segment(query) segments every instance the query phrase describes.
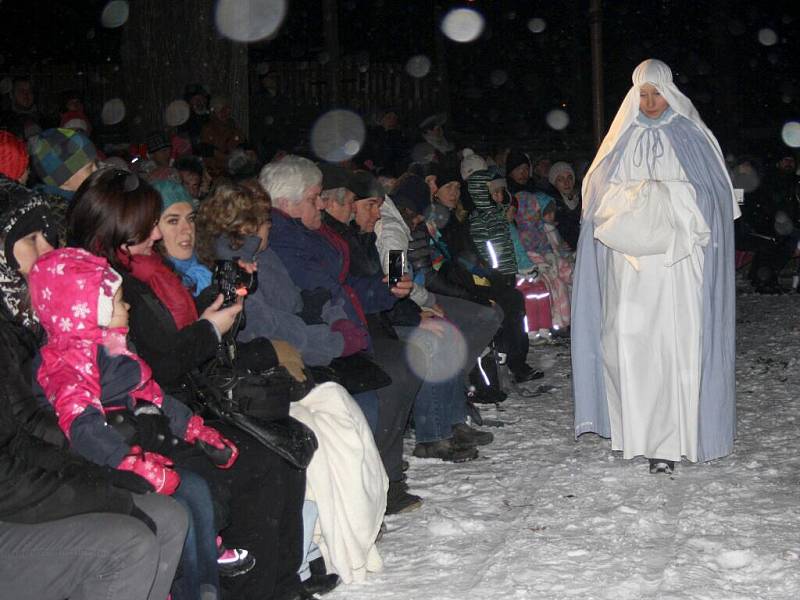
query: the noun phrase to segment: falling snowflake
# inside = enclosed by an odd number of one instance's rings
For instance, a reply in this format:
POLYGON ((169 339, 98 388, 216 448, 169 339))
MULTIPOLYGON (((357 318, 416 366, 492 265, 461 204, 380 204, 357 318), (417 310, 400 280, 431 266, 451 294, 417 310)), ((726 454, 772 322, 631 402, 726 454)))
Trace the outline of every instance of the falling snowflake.
POLYGON ((75 318, 84 319, 90 314, 91 310, 86 302, 78 302, 71 307, 72 313, 75 318))

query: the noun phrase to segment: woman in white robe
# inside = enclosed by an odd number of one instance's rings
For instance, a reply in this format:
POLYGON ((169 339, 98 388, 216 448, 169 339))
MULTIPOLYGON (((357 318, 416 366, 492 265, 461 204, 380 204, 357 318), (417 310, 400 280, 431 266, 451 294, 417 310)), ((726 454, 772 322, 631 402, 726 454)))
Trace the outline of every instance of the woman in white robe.
MULTIPOLYGON (((727 275, 726 259, 717 255, 732 251, 732 221, 738 213, 716 139, 705 126, 689 100, 675 88, 669 68, 661 61, 647 60, 636 68, 630 90, 584 181, 584 221, 579 246, 572 316, 579 324, 573 331, 573 367, 575 371, 576 435, 588 431, 611 435, 612 449, 622 451, 624 457, 647 456, 651 472, 670 472, 683 457, 693 461, 715 458, 721 452, 699 449, 704 366, 718 363, 707 350, 720 320, 709 311, 709 296, 728 297, 725 306, 731 305, 733 290, 726 280, 724 288, 714 289, 714 281, 706 285, 705 264, 711 252, 711 278, 720 273, 727 275), (700 152, 717 178, 709 184, 687 157, 700 152), (586 405, 604 396, 606 405, 599 423, 585 420, 586 405), (587 309, 595 311, 598 323, 587 327, 587 309)), ((725 335, 722 342, 725 409, 733 410, 732 337, 725 335)), ((732 329, 732 307, 723 317, 732 329)))

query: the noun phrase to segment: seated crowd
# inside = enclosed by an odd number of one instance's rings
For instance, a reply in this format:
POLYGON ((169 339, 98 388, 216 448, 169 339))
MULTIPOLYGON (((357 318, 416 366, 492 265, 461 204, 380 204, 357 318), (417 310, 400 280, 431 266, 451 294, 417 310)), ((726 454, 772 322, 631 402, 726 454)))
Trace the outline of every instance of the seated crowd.
POLYGON ((501 402, 507 396, 496 369, 507 369, 514 385, 536 380, 544 374, 529 366, 528 298, 521 285, 536 281, 548 306, 546 335, 569 332, 571 278, 581 207, 573 168, 565 162, 532 161, 522 152, 455 152, 436 121, 423 123, 424 146, 404 153, 395 141, 368 160, 331 164, 281 152, 262 166, 229 122, 229 104, 218 98, 211 101, 211 128, 194 113, 182 133, 149 136, 146 152, 123 156, 101 155, 84 129, 45 129, 25 142, 11 133, 0 131, 0 580, 13 598, 65 598, 280 599, 311 598, 383 568, 377 546, 385 515, 412 511, 422 504, 406 474, 404 439, 413 432, 413 457, 458 462, 473 461, 494 436, 473 426, 481 417, 475 404, 501 402), (402 274, 389 269, 397 250, 405 257, 402 274))

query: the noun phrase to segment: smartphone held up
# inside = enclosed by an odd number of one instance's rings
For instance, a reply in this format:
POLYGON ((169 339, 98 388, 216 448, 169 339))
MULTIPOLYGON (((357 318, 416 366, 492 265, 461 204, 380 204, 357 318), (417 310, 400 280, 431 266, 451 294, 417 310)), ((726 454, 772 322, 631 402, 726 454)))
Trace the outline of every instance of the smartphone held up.
POLYGON ((390 250, 388 254, 388 284, 390 288, 396 286, 402 278, 405 271, 405 253, 401 250, 390 250))

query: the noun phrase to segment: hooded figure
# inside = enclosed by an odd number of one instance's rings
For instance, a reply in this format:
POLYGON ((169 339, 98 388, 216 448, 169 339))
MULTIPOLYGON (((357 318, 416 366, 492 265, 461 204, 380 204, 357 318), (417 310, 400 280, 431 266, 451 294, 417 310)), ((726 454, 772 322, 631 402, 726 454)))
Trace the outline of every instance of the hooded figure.
MULTIPOLYGON (((37 377, 55 410, 62 430, 78 452, 98 463, 116 467, 131 450, 119 437, 118 433, 106 426, 103 416, 110 407, 131 409, 138 398, 161 407, 164 394, 152 378, 150 368, 137 356, 128 351, 126 341, 127 329, 110 327, 114 310, 114 296, 122 282, 122 277, 108 265, 106 260, 77 248, 65 248, 44 254, 34 266, 29 277, 31 302, 47 335, 47 342, 41 349, 42 362, 37 377), (127 356, 130 360, 130 375, 123 378, 127 382, 112 396, 100 380, 105 370, 100 364, 116 356, 127 356), (83 436, 92 439, 84 444, 83 436)), ((182 423, 185 430, 187 415, 182 423)))
POLYGON ((22 238, 36 231, 42 231, 50 244, 54 247, 58 242, 58 229, 56 221, 52 215, 52 208, 45 197, 0 174, 0 310, 13 320, 38 334, 40 330, 36 316, 30 306, 27 284, 21 274, 13 250, 15 243, 22 238))
POLYGON ((624 100, 584 180, 582 189, 584 201, 573 293, 572 353, 575 406, 575 435, 591 431, 612 439, 612 450, 622 450, 625 458, 643 455, 651 459, 651 471, 671 472, 675 460, 708 461, 731 453, 735 431, 734 339, 735 313, 733 220, 740 215, 718 142, 700 118, 690 100, 675 87, 669 66, 653 58, 640 64, 633 73, 633 86, 624 100))
POLYGON ((517 270, 517 262, 509 224, 506 218, 504 208, 496 203, 491 197, 488 185, 492 178, 492 173, 485 169, 473 172, 466 181, 467 190, 475 209, 469 214, 470 232, 480 254, 483 259, 487 264, 505 274, 515 274, 517 270))

